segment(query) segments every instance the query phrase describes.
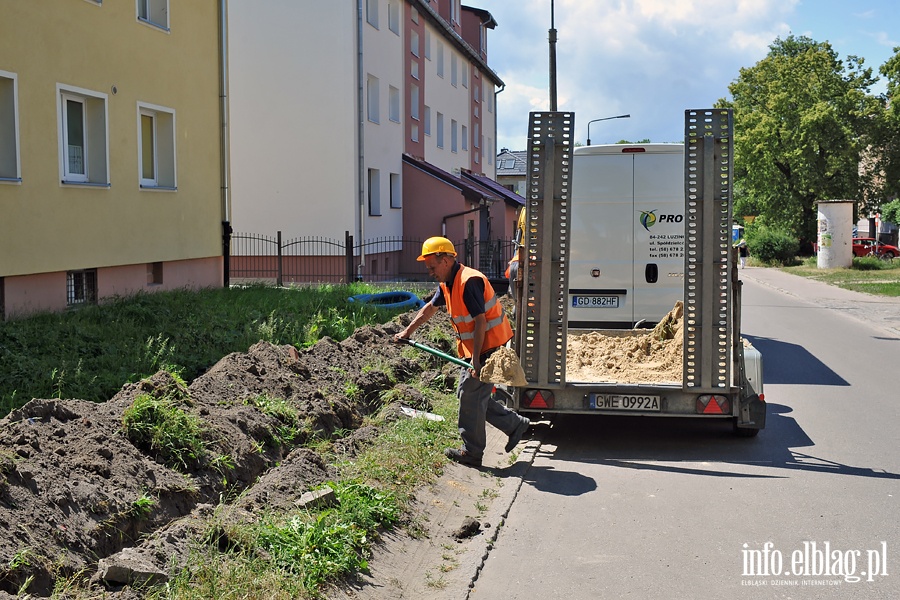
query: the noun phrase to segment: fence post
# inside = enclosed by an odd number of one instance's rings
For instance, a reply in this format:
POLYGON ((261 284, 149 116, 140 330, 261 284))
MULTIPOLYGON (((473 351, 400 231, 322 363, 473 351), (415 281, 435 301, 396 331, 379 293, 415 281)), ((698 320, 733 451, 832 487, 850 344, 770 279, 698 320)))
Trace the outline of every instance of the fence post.
POLYGON ((277 232, 277 244, 278 248, 277 253, 277 269, 276 284, 279 288, 283 286, 283 275, 282 252, 282 233, 279 229, 277 232))
POLYGON ((349 231, 345 231, 345 271, 346 277, 345 282, 349 285, 353 280, 353 248, 354 240, 353 236, 349 234, 349 231))
POLYGON ((230 222, 226 220, 221 222, 223 230, 222 234, 223 248, 223 287, 228 288, 230 285, 230 248, 231 236, 233 232, 230 222))

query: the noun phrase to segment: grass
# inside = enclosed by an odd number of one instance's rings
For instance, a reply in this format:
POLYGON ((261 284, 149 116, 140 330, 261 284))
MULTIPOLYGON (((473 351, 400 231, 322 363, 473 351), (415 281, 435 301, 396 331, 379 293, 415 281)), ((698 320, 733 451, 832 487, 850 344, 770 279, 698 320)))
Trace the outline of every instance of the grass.
POLYGON ((42 314, 23 319, 0 322, 0 418, 34 398, 76 398, 94 401, 107 401, 127 383, 136 382, 163 369, 191 381, 230 352, 246 352, 251 345, 261 340, 304 348, 326 335, 341 341, 362 325, 385 322, 395 314, 376 307, 347 303, 348 296, 381 290, 371 285, 356 283, 347 286, 333 285, 315 287, 277 288, 262 286, 139 294, 61 313, 42 314))
MULTIPOLYGON (((33 397, 73 397, 103 402, 126 384, 165 369, 180 382, 189 381, 230 352, 243 351, 261 339, 304 348, 326 334, 340 341, 362 325, 386 322, 396 313, 346 303, 347 296, 378 291, 371 286, 359 285, 288 289, 257 287, 141 295, 75 311, 0 323, 0 417, 33 397)), ((227 598, 318 599, 336 578, 366 567, 371 545, 382 530, 402 524, 413 535, 421 526, 406 515, 416 489, 435 480, 446 463, 442 448, 456 443, 456 398, 437 385, 420 390, 444 421, 421 419, 386 420, 383 414, 368 418, 382 433, 352 461, 330 458, 340 476, 332 485, 340 501, 332 508, 265 515, 259 521, 222 525, 213 518, 208 525, 210 532, 221 532, 196 545, 186 565, 164 586, 140 591, 147 598, 186 599, 227 598)), ((205 461, 227 473, 232 459, 226 455, 207 457, 202 426, 184 409, 190 398, 178 390, 164 397, 139 395, 123 416, 124 434, 174 468, 183 469, 194 461, 205 461)), ((304 418, 283 399, 261 395, 246 402, 281 421, 278 438, 308 445, 317 443, 304 418)), ((95 597, 84 586, 83 573, 59 579, 53 597, 80 598, 95 597)), ((156 509, 158 500, 145 492, 128 507, 137 518, 147 518, 156 509)), ((14 468, 14 457, 0 454, 0 476, 14 468)), ((34 559, 34 554, 24 551, 15 559, 17 569, 34 559)))
POLYGON ((884 296, 900 297, 900 259, 888 261, 867 257, 853 258, 852 268, 818 269, 816 265, 816 257, 806 259, 798 266, 782 267, 783 271, 819 281, 849 290, 884 296))

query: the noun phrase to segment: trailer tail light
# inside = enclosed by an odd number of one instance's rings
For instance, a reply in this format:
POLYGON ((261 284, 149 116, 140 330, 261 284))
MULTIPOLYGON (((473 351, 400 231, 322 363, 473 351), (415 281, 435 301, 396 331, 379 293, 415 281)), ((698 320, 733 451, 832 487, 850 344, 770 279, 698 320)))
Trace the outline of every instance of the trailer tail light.
POLYGON ((537 409, 554 409, 555 399, 553 392, 548 390, 542 390, 530 389, 524 391, 521 396, 522 408, 537 409))
POLYGON ((621 151, 624 153, 639 153, 646 152, 646 149, 642 147, 624 147, 621 151))
POLYGON ((730 414, 730 402, 728 396, 718 395, 702 395, 697 398, 696 405, 696 412, 699 414, 730 414))

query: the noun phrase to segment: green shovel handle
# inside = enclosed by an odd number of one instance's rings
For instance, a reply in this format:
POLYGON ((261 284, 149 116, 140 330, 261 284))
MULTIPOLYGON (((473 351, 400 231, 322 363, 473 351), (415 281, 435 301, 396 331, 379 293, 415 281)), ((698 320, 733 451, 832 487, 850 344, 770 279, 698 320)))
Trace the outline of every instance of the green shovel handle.
POLYGON ((441 351, 405 338, 399 338, 400 342, 405 343, 416 348, 432 354, 460 366, 468 368, 472 368, 471 364, 463 360, 445 353, 441 351))

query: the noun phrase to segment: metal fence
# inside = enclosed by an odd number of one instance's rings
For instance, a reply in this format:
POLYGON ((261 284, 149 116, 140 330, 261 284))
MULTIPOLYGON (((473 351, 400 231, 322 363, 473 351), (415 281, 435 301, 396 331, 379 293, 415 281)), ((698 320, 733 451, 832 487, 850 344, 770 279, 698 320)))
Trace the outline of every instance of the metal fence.
MULTIPOLYGON (((278 285, 310 283, 347 283, 353 281, 379 282, 406 281, 427 281, 428 277, 424 265, 416 260, 420 253, 423 240, 400 237, 371 238, 357 244, 347 231, 344 240, 314 236, 284 239, 280 230, 275 236, 242 232, 226 233, 225 245, 228 282, 273 281, 278 285)), ((466 239, 455 243, 460 262, 478 269, 493 281, 503 279, 507 263, 513 255, 515 247, 512 241, 466 239)))

